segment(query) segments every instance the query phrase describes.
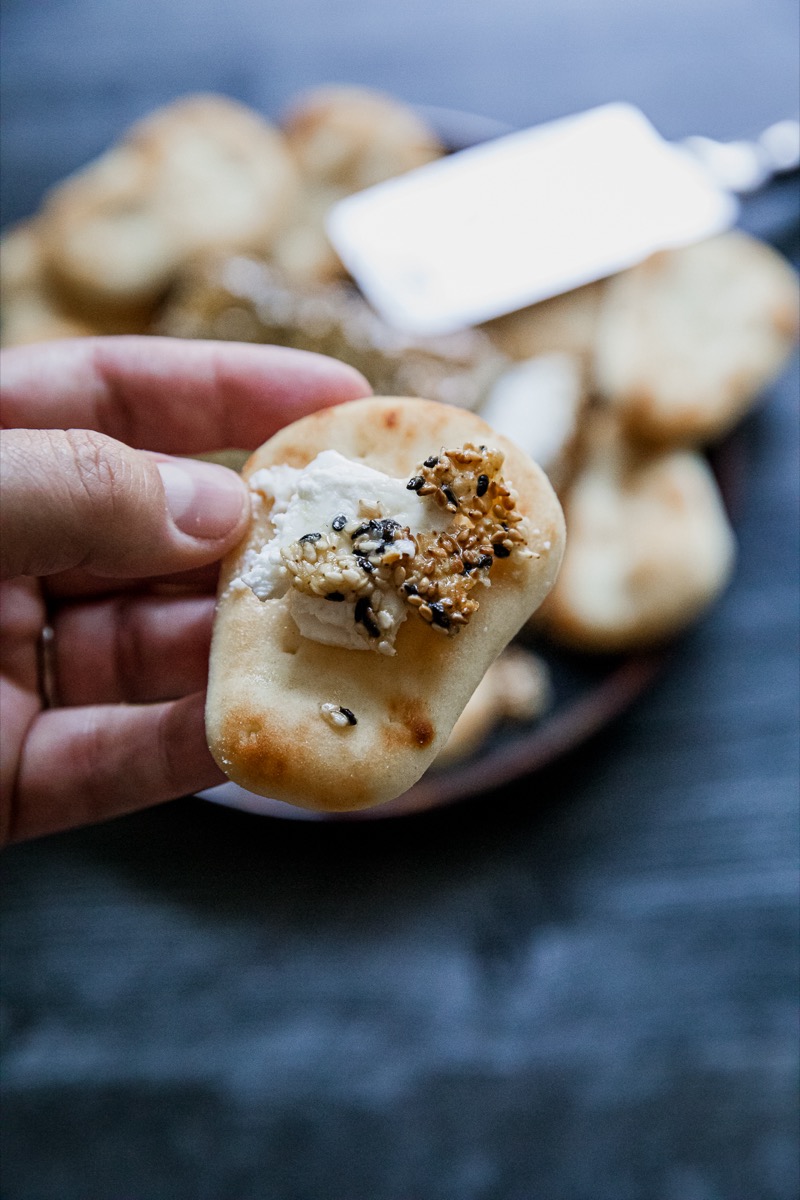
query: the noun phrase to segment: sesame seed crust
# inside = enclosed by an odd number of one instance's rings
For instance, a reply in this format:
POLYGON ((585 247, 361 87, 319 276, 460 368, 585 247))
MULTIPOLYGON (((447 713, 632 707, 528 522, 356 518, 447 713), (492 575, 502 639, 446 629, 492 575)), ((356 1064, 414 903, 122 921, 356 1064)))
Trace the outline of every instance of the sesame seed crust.
POLYGON ((390 517, 382 516, 374 502, 363 500, 356 518, 334 513, 327 531, 311 531, 280 551, 292 586, 302 593, 332 600, 354 602, 354 627, 370 648, 390 656, 395 650, 383 635, 395 622, 383 604, 390 592, 402 599, 407 607, 440 634, 453 635, 466 625, 480 605, 473 593, 479 584, 490 587, 493 563, 525 548, 522 518, 516 507, 516 493, 502 478, 503 453, 498 450, 468 443, 455 449, 443 450, 420 463, 406 485, 431 504, 453 515, 446 531, 413 533, 390 517))

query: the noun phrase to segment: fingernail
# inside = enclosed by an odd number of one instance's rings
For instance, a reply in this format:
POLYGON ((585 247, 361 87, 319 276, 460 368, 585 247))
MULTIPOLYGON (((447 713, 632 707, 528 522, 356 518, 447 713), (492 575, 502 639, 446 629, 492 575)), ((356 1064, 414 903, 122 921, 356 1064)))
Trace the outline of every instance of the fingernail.
POLYGON ((247 499, 247 492, 240 478, 231 470, 215 464, 189 459, 181 460, 159 461, 157 465, 161 476, 168 508, 174 524, 183 532, 199 539, 214 540, 226 537, 240 522, 247 499))

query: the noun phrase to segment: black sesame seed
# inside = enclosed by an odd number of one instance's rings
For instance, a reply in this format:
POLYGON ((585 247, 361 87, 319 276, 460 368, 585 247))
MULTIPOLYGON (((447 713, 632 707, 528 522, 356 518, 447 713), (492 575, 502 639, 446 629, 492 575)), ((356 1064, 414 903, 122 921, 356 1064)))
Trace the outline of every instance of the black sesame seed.
POLYGON ((446 485, 442 487, 442 493, 450 504, 451 504, 458 508, 459 501, 449 486, 446 485))
POLYGON ((380 637, 380 631, 374 619, 374 615, 370 606, 368 598, 362 597, 356 602, 354 616, 355 622, 363 625, 370 637, 380 637))
POLYGON ((510 554, 510 550, 501 543, 496 543, 493 547, 495 557, 500 558, 507 558, 510 554))
POLYGON ((357 555, 356 560, 360 567, 367 573, 374 573, 375 568, 371 561, 367 557, 357 555))
POLYGON ((332 529, 338 532, 342 530, 347 522, 347 517, 344 513, 336 515, 332 522, 332 529))
POLYGON ((341 602, 345 600, 344 594, 334 591, 325 595, 325 599, 330 601, 337 602, 341 602))
POLYGON ((302 536, 299 540, 300 543, 313 543, 321 539, 322 534, 318 532, 312 532, 302 536))
POLYGON ((407 596, 415 595, 419 594, 417 586, 411 582, 407 582, 409 583, 404 583, 402 589, 407 596))
POLYGON ((493 555, 484 555, 480 557, 477 565, 479 568, 483 568, 490 567, 493 561, 493 555))
POLYGON ((395 539, 395 535, 401 528, 400 523, 388 517, 377 522, 378 531, 383 541, 388 544, 395 539))
POLYGON ((482 497, 488 489, 489 483, 489 477, 485 474, 478 475, 476 493, 477 497, 482 497))
POLYGON ((440 602, 432 602, 429 606, 432 614, 431 619, 432 624, 437 625, 442 628, 446 629, 450 627, 451 621, 449 614, 445 611, 440 602))
POLYGON ((425 460, 423 465, 428 468, 432 468, 438 464, 439 460, 438 456, 432 456, 425 460))
POLYGON ((362 536, 370 531, 371 522, 366 522, 357 527, 356 530, 351 533, 351 540, 355 541, 362 536))
POLYGON ((417 476, 410 479, 406 486, 407 490, 419 491, 420 488, 424 485, 425 481, 423 477, 417 476))
POLYGON ((347 718, 348 722, 351 726, 355 726, 357 723, 357 719, 351 710, 343 706, 339 706, 339 712, 347 718))

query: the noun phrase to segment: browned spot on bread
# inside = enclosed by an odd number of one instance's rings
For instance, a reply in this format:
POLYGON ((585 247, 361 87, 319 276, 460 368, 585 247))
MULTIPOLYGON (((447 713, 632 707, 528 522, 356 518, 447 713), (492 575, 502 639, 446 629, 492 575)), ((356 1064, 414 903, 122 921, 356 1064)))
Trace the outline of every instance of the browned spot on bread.
POLYGON ((262 783, 276 782, 284 778, 289 767, 289 760, 286 752, 281 747, 281 737, 273 735, 260 721, 256 721, 233 710, 228 716, 220 740, 221 755, 232 758, 237 763, 237 772, 242 778, 262 783))
POLYGON ((390 720, 383 730, 385 740, 391 745, 413 746, 421 749, 429 746, 435 735, 435 729, 430 719, 426 705, 420 700, 408 697, 397 697, 389 703, 390 720))
POLYGON ((384 414, 383 421, 384 427, 388 429, 393 429, 397 426, 398 420, 398 414, 393 408, 384 414))

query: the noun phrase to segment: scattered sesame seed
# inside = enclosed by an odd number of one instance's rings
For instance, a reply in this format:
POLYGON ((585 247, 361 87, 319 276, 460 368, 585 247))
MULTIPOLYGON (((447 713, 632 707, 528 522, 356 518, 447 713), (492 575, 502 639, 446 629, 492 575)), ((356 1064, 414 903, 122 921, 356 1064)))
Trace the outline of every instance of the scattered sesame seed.
POLYGON ((320 704, 320 712, 323 718, 334 728, 345 728, 357 725, 357 719, 351 710, 345 707, 328 702, 320 704))

